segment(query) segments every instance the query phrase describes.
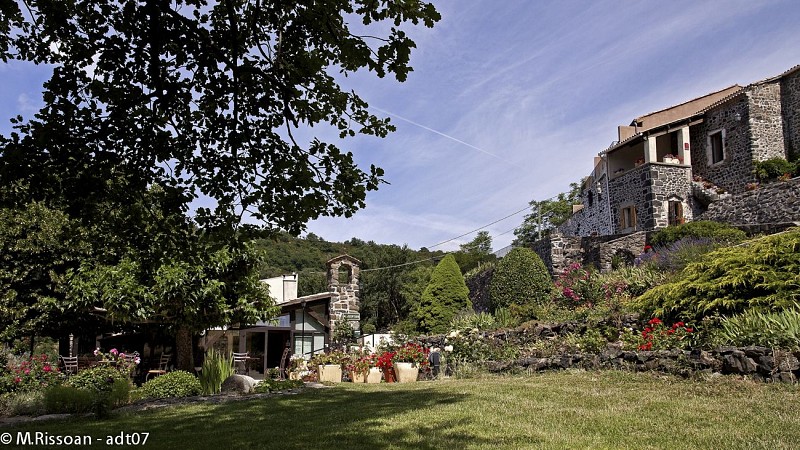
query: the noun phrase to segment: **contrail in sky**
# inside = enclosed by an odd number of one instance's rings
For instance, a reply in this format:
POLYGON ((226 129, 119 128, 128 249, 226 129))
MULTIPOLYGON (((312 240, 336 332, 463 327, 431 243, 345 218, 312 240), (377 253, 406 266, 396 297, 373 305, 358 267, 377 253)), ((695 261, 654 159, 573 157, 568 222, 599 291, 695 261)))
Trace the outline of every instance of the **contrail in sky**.
POLYGON ((411 120, 391 112, 372 106, 368 107, 384 114, 389 115, 418 127, 426 130, 451 140, 488 155, 508 164, 513 165, 511 162, 504 159, 495 154, 468 143, 459 139, 436 130, 411 120))

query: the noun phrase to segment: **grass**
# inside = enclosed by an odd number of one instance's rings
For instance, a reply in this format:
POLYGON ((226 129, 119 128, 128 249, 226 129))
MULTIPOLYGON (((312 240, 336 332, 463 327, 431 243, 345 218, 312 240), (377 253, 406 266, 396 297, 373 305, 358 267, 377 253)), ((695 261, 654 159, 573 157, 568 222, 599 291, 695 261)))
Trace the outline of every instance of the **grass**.
POLYGON ((794 448, 800 440, 800 411, 797 407, 800 391, 797 385, 767 384, 724 378, 696 381, 612 371, 594 372, 571 371, 524 376, 483 376, 476 379, 381 385, 343 384, 328 389, 307 389, 303 393, 216 405, 195 404, 135 413, 122 413, 102 422, 87 418, 40 422, 1 428, 0 432, 44 431, 54 435, 90 434, 99 437, 127 432, 150 432, 148 447, 213 449, 230 448, 371 448, 375 449, 406 448, 486 449, 503 448, 683 448, 768 449, 794 448))

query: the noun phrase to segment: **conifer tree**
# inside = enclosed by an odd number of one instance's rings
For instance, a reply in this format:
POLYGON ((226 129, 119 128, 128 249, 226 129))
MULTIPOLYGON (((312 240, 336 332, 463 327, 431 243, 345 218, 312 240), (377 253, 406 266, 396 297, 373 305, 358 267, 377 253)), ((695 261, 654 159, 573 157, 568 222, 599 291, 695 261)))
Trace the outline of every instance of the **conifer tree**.
POLYGON ((472 305, 469 299, 469 292, 456 260, 452 255, 448 254, 436 267, 431 275, 430 281, 423 292, 420 303, 417 308, 416 315, 419 331, 432 334, 439 334, 447 332, 450 323, 457 312, 464 309, 472 309, 472 305))

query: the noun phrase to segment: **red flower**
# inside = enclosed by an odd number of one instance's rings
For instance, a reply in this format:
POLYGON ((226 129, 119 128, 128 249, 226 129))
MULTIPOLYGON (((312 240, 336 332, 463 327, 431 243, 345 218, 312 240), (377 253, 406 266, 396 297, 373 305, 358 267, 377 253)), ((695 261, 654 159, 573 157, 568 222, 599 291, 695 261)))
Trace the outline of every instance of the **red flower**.
POLYGON ((685 330, 687 333, 691 333, 693 332, 693 328, 687 328, 689 327, 685 328, 685 330))
POLYGON ((20 383, 22 381, 20 377, 15 377, 14 380, 15 383, 20 383))
POLYGON ((647 322, 651 325, 655 325, 660 324, 663 322, 658 318, 654 318, 647 322))

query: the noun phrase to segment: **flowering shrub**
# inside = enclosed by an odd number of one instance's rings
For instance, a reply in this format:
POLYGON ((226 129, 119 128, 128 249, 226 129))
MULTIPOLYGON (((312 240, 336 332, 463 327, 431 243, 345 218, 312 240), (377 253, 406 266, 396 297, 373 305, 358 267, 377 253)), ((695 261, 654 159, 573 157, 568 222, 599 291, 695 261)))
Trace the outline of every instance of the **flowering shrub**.
POLYGON ((395 352, 391 351, 385 351, 378 356, 376 360, 376 366, 384 370, 392 368, 394 360, 395 352))
POLYGON ((141 360, 138 353, 127 354, 120 352, 115 348, 113 348, 107 353, 102 352, 100 348, 96 348, 93 353, 100 361, 116 368, 120 373, 131 376, 141 360))
POLYGON ((395 362, 408 362, 413 363, 419 367, 425 367, 428 363, 428 350, 417 344, 413 343, 407 343, 396 351, 392 359, 395 362))
POLYGON ((362 374, 369 371, 370 368, 377 366, 378 355, 370 352, 365 349, 364 351, 353 353, 351 360, 351 364, 348 365, 347 370, 351 373, 358 374, 362 374))
POLYGON ((8 391, 18 391, 25 392, 37 390, 50 385, 55 385, 61 383, 62 377, 56 363, 49 361, 46 354, 35 355, 18 363, 9 362, 4 375, 7 381, 5 384, 8 391))
POLYGON ((652 350, 663 350, 677 348, 686 348, 689 344, 687 337, 694 332, 694 329, 679 321, 668 327, 658 318, 653 318, 648 322, 648 326, 641 332, 642 341, 638 347, 641 350, 651 351, 652 350))
POLYGON ((584 268, 577 262, 564 269, 555 282, 555 294, 553 300, 557 305, 568 308, 593 307, 603 302, 607 302, 616 295, 620 295, 625 289, 624 283, 602 283, 596 272, 591 269, 584 268))

